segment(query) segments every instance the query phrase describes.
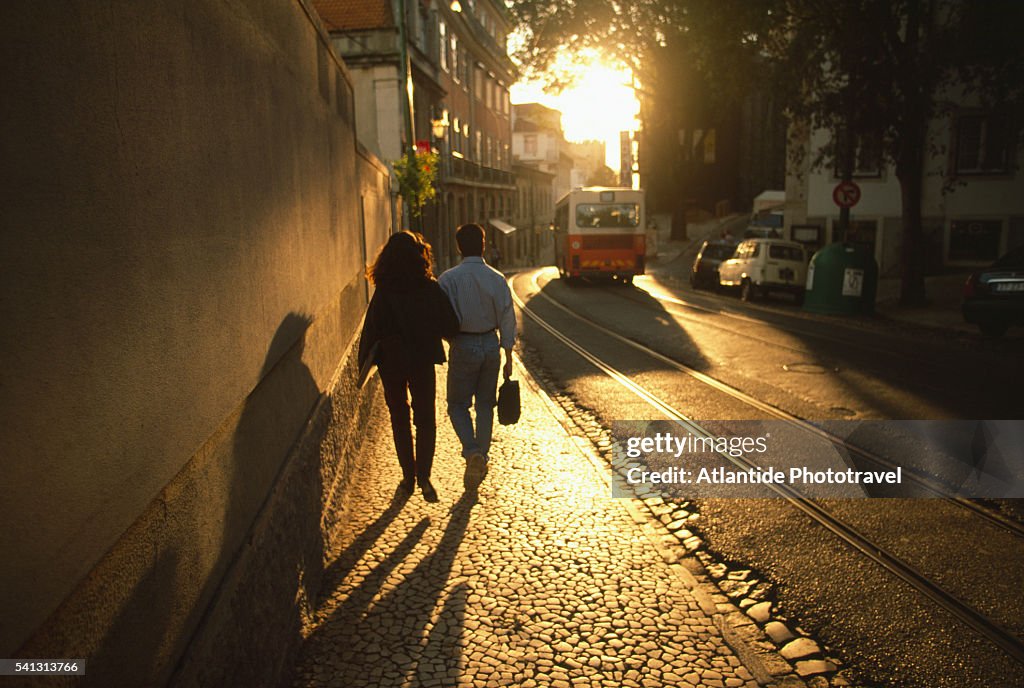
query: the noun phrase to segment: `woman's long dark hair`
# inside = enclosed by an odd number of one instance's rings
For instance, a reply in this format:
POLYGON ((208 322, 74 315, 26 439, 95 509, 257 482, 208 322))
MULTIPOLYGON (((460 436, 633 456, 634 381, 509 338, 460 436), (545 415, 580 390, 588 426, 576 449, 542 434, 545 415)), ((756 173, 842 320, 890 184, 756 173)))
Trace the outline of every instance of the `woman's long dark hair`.
POLYGON ((367 277, 375 286, 390 289, 407 289, 425 280, 433 280, 431 247, 420 234, 407 231, 402 231, 391 236, 379 252, 374 262, 367 270, 367 277))

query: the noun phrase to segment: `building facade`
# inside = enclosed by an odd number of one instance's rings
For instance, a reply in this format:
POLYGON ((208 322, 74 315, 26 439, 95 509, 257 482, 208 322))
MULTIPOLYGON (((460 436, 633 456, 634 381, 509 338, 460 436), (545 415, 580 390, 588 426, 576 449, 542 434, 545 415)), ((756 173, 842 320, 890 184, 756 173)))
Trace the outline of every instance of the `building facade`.
POLYGON ((604 141, 590 140, 581 142, 572 142, 568 144, 568 148, 574 160, 574 170, 572 174, 572 187, 593 185, 614 186, 615 182, 607 175, 611 170, 605 170, 606 164, 606 147, 604 141))
POLYGON ((517 190, 513 223, 518 229, 510 238, 507 254, 511 265, 528 266, 552 264, 554 259, 551 223, 553 219, 553 186, 555 175, 521 163, 514 163, 513 170, 515 174, 517 190))
POLYGON ((750 209, 753 198, 764 190, 782 188, 785 176, 786 123, 782 106, 767 84, 750 85, 741 92, 722 87, 703 75, 691 61, 684 46, 671 44, 653 55, 655 72, 672 76, 654 85, 651 92, 640 92, 642 128, 637 134, 640 182, 646 193, 649 210, 653 213, 673 213, 677 218, 694 212, 720 214, 731 211, 750 209))
MULTIPOLYGON (((931 273, 987 265, 1013 247, 1024 244, 1024 175, 1020 172, 1024 157, 1019 148, 1008 116, 975 107, 961 107, 929 124, 930 154, 926 161, 922 210, 926 270, 931 273)), ((847 239, 870 247, 883 275, 898 275, 903 226, 901 191, 893 166, 881 164, 878 154, 871 155, 871 146, 861 146, 852 180, 860 187, 860 199, 851 209, 850 229, 847 239)), ((804 146, 801 163, 790 162, 787 175, 785 224, 788 237, 818 237, 818 246, 843 239, 838 234, 839 209, 833 200, 833 191, 840 180, 837 168, 812 169, 809 162, 828 141, 830 133, 821 129, 810 134, 791 134, 790 146, 804 146)))
POLYGON ((453 236, 455 227, 466 222, 478 222, 487 228, 489 243, 493 245, 503 233, 514 231, 511 218, 515 186, 511 169, 512 128, 509 88, 518 75, 507 53, 507 36, 512 26, 512 16, 499 0, 468 0, 458 3, 436 0, 314 0, 314 4, 339 53, 351 68, 356 86, 358 134, 365 145, 389 162, 398 159, 409 146, 438 153, 437 198, 426 206, 420 218, 405 218, 433 244, 439 270, 458 262, 453 236), (406 77, 402 65, 404 35, 411 85, 411 134, 405 121, 406 77))
POLYGON ((574 186, 572 177, 575 161, 564 138, 560 112, 537 103, 525 103, 513 105, 513 158, 519 164, 553 174, 552 191, 552 204, 566 194, 574 186))

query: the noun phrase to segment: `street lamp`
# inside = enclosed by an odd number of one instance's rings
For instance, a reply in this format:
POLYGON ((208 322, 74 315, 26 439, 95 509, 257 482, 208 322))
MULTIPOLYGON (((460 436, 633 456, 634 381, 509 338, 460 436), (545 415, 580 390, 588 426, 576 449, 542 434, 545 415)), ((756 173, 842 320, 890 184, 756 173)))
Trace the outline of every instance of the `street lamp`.
POLYGON ((442 117, 439 119, 432 119, 431 122, 432 132, 435 139, 442 140, 445 134, 445 130, 449 127, 450 123, 447 110, 443 110, 442 117))
POLYGON ((450 8, 453 12, 460 13, 462 12, 462 8, 461 3, 457 0, 453 0, 450 4, 450 8))
POLYGON ((438 154, 437 175, 436 181, 437 187, 437 199, 434 204, 434 238, 435 258, 439 266, 443 268, 450 266, 449 257, 450 250, 449 239, 450 232, 441 231, 447 225, 445 221, 448 211, 448 200, 445 190, 444 182, 447 177, 447 172, 449 163, 444 139, 446 131, 450 125, 448 109, 442 109, 440 118, 430 118, 430 130, 432 137, 432 151, 438 154))

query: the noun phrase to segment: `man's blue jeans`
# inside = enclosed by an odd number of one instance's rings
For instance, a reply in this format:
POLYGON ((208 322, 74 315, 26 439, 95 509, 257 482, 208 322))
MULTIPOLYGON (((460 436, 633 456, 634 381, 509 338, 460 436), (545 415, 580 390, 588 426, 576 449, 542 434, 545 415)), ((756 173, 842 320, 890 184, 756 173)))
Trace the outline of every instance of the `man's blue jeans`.
POLYGON ((461 333, 452 341, 449 352, 447 384, 447 409, 454 429, 462 445, 462 457, 467 458, 475 453, 480 453, 487 457, 491 441, 494 410, 500 366, 500 348, 497 332, 474 334, 461 333), (470 413, 470 406, 475 407, 475 429, 470 413))

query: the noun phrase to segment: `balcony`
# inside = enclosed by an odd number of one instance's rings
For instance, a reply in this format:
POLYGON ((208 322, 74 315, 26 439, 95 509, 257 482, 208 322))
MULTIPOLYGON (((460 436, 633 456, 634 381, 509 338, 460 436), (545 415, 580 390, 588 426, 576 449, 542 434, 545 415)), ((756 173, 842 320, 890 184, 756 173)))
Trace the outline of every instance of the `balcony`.
POLYGON ((510 187, 514 185, 514 175, 510 172, 480 165, 474 162, 462 158, 448 157, 448 163, 442 169, 442 182, 459 183, 467 183, 473 185, 504 186, 510 187))

